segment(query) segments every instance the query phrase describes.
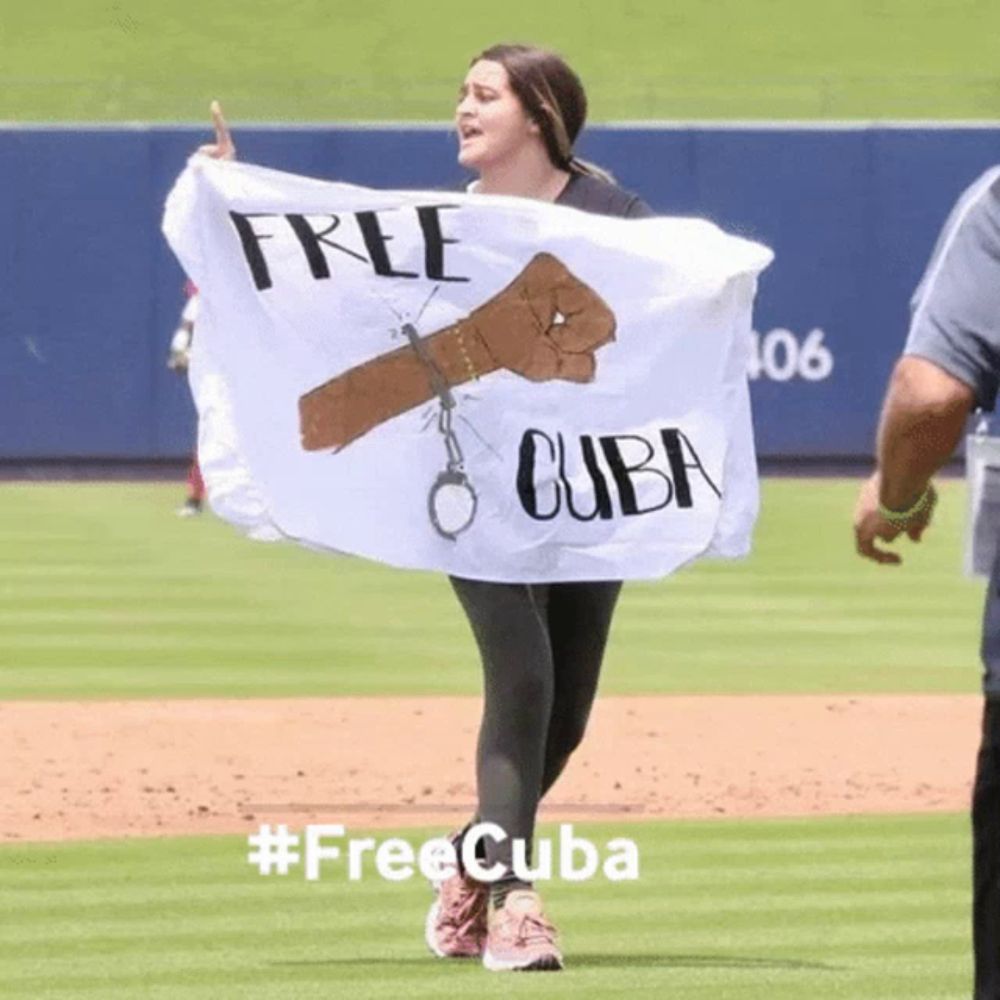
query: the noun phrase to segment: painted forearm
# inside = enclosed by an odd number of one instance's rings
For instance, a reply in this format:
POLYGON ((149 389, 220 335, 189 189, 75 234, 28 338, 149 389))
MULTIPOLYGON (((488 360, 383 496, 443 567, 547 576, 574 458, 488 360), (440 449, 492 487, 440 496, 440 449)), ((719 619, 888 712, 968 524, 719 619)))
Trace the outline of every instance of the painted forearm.
MULTIPOLYGON (((390 418, 429 401, 435 397, 433 373, 409 344, 354 368, 303 395, 299 402, 302 443, 306 451, 345 446, 390 418)), ((496 370, 498 366, 475 331, 462 329, 463 323, 457 323, 425 339, 423 344, 427 359, 449 389, 496 370)))

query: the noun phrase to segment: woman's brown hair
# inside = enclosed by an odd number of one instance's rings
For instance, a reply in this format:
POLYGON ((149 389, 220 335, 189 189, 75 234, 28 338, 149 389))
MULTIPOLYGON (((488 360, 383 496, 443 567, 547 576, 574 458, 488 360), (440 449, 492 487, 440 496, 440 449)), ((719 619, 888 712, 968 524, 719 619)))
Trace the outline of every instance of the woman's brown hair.
POLYGON ((475 57, 469 65, 484 60, 499 63, 506 70, 512 89, 527 113, 538 125, 551 162, 556 166, 574 173, 592 175, 610 181, 614 180, 608 172, 575 156, 573 146, 586 121, 587 103, 585 91, 578 76, 558 54, 540 47, 517 44, 498 44, 488 48, 475 57))

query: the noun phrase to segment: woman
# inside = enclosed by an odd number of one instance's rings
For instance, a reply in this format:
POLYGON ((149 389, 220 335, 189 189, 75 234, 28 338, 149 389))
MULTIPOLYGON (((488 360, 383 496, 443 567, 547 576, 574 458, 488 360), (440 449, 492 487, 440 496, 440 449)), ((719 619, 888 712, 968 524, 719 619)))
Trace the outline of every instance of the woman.
MULTIPOLYGON (((469 620, 481 654, 484 674, 484 712, 477 748, 478 814, 453 838, 460 855, 462 835, 476 822, 495 822, 508 835, 500 844, 487 837, 476 845, 487 869, 500 865, 504 876, 489 885, 476 881, 463 869, 436 886, 437 895, 424 928, 428 945, 439 957, 480 957, 490 970, 555 970, 563 968, 554 928, 544 915, 537 891, 512 870, 512 839, 519 838, 530 846, 539 801, 554 783, 581 740, 597 688, 599 671, 621 581, 509 584, 454 578, 451 582, 469 620)), ((477 193, 535 198, 602 214, 624 217, 646 217, 653 213, 641 199, 617 187, 606 173, 574 157, 573 146, 586 117, 586 97, 578 78, 559 56, 535 47, 498 44, 473 59, 460 90, 455 119, 459 140, 459 163, 479 176, 467 189, 477 193)), ((217 142, 199 151, 215 157, 231 158, 235 151, 217 103, 212 106, 217 142)))

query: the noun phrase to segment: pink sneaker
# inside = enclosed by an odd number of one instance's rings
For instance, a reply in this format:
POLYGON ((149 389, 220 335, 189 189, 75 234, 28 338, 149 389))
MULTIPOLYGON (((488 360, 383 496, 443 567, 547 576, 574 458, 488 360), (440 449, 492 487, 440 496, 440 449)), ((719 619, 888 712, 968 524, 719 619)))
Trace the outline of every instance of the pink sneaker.
POLYGON ((489 893, 488 886, 461 872, 456 873, 433 886, 438 896, 428 912, 425 924, 425 939, 430 950, 440 958, 475 958, 482 955, 486 937, 487 909, 489 893))
POLYGON ((509 892, 502 907, 495 909, 490 905, 487 920, 487 934, 482 964, 490 971, 557 971, 563 968, 562 956, 556 944, 556 930, 544 915, 539 894, 533 890, 524 889, 509 892))

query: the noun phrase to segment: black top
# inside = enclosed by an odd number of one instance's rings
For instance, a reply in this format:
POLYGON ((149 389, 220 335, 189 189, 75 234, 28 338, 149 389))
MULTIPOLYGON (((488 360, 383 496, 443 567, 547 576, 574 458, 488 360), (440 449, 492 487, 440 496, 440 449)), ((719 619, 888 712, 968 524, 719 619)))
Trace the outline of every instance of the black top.
POLYGON ((556 203, 596 214, 632 218, 640 218, 651 217, 655 214, 647 203, 638 196, 618 186, 591 175, 572 173, 565 187, 556 200, 556 203))
MULTIPOLYGON (((555 203, 595 214, 631 218, 653 217, 655 213, 642 198, 618 186, 591 175, 573 173, 559 196, 555 199, 555 203)), ((468 181, 454 186, 454 190, 468 191, 468 181)))

